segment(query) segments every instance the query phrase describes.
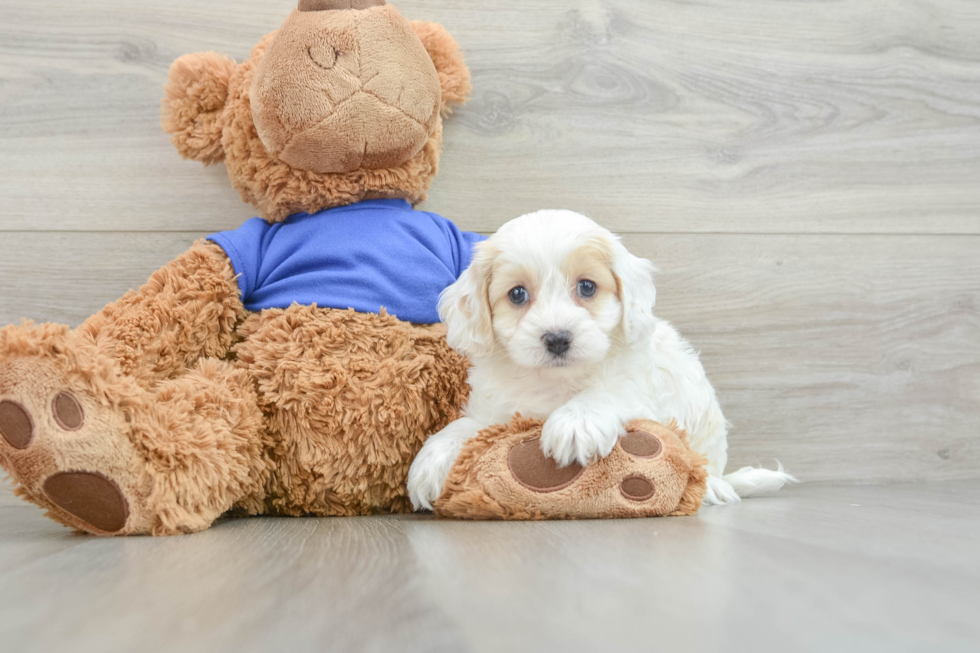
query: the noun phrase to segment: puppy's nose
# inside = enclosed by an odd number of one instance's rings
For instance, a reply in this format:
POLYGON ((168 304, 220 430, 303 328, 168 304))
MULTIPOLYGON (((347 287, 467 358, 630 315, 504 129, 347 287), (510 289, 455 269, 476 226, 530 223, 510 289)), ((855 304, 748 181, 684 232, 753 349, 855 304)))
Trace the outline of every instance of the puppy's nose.
POLYGON ((566 330, 545 333, 542 338, 548 352, 555 356, 560 356, 566 353, 570 347, 572 340, 572 334, 566 330))

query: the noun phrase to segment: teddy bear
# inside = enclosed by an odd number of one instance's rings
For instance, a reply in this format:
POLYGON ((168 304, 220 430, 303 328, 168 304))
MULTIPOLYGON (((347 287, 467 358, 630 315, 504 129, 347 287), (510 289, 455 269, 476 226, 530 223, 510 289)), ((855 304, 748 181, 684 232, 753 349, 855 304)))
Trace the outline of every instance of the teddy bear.
POLYGON ((426 436, 453 420, 468 394, 465 359, 448 347, 435 308, 438 293, 465 269, 472 244, 480 240, 437 215, 416 211, 438 170, 443 119, 471 93, 470 76, 457 43, 440 24, 409 21, 383 0, 301 0, 278 31, 263 38, 243 64, 213 52, 181 56, 170 68, 161 121, 181 156, 207 164, 225 163, 233 187, 262 214, 239 229, 200 241, 133 290, 72 330, 62 325, 25 323, 0 330, 0 462, 15 481, 17 494, 47 510, 51 519, 96 535, 177 534, 206 530, 221 514, 350 515, 410 511, 404 483, 408 467, 426 436))
MULTIPOLYGON (((161 122, 181 156, 206 164, 225 163, 231 183, 261 214, 236 230, 210 235, 158 271, 145 283, 73 329, 63 325, 23 323, 0 329, 0 465, 13 477, 18 495, 46 510, 49 518, 93 535, 173 535, 204 531, 223 515, 346 516, 411 511, 406 485, 407 469, 427 436, 456 419, 469 394, 467 361, 448 346, 436 309, 439 293, 462 274, 483 237, 462 231, 441 216, 417 210, 438 170, 443 119, 471 93, 470 77, 458 45, 439 24, 408 21, 383 0, 301 0, 279 30, 265 37, 242 64, 212 51, 180 57, 169 70, 161 122)), ((676 431, 647 422, 635 428, 612 456, 583 470, 557 469, 533 445, 535 424, 517 418, 477 437, 455 468, 435 509, 441 516, 487 519, 647 516, 696 512, 703 489, 703 466, 676 431), (557 475, 569 482, 559 488, 549 480, 557 475)))

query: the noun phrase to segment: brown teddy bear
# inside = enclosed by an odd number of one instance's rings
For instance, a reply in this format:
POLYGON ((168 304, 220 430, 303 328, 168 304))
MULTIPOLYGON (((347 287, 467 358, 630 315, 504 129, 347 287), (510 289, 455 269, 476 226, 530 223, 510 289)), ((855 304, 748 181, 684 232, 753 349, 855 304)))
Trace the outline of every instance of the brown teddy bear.
MULTIPOLYGON (((203 530, 223 513, 349 515, 410 510, 404 485, 408 466, 427 435, 454 419, 468 392, 465 360, 446 345, 443 329, 436 318, 386 313, 390 303, 359 306, 361 312, 316 307, 280 273, 294 263, 260 250, 271 233, 300 213, 309 221, 328 208, 347 212, 328 216, 335 228, 310 245, 345 254, 332 262, 339 271, 354 258, 378 257, 391 278, 334 275, 311 285, 346 308, 348 294, 368 300, 404 281, 406 293, 428 297, 433 317, 438 292, 455 279, 466 261, 442 261, 466 248, 448 246, 467 238, 437 216, 414 211, 437 172, 444 116, 470 94, 470 75, 455 41, 439 24, 408 21, 382 0, 302 0, 280 29, 264 38, 242 65, 213 52, 184 56, 171 66, 161 122, 182 155, 209 164, 225 162, 232 183, 265 217, 251 226, 255 250, 234 258, 225 247, 242 247, 234 232, 199 243, 160 270, 138 291, 129 293, 74 329, 52 324, 9 326, 0 333, 0 462, 17 483, 17 494, 47 509, 52 519, 93 534, 176 534, 203 530), (353 230, 373 224, 383 236, 438 240, 430 249, 386 250, 383 243, 345 241, 353 230), (261 311, 292 291, 295 301, 261 311)), ((302 231, 279 247, 287 249, 306 234, 302 231)), ((402 301, 406 313, 418 309, 411 301, 402 301)), ((309 269, 298 269, 292 277, 309 276, 309 269)))
MULTIPOLYGON (((0 464, 13 476, 19 495, 47 510, 51 519, 96 535, 175 534, 206 530, 221 514, 350 515, 410 511, 405 482, 409 465, 426 437, 455 419, 467 396, 467 361, 448 347, 436 311, 437 295, 462 273, 479 238, 432 214, 415 210, 437 171, 444 117, 470 93, 469 73, 454 40, 439 24, 407 21, 382 0, 302 0, 280 29, 264 39, 242 65, 212 52, 181 57, 170 68, 162 124, 183 156, 208 164, 225 162, 233 186, 263 214, 236 231, 212 235, 151 276, 149 281, 73 329, 53 324, 10 326, 0 331, 0 464)), ((620 452, 577 475, 566 489, 530 488, 551 463, 524 456, 522 464, 500 454, 531 439, 534 425, 518 420, 480 435, 453 474, 437 507, 440 514, 469 518, 521 518, 649 515, 696 511, 703 489, 703 468, 676 433, 648 423, 645 428, 664 455, 655 458, 620 452)))

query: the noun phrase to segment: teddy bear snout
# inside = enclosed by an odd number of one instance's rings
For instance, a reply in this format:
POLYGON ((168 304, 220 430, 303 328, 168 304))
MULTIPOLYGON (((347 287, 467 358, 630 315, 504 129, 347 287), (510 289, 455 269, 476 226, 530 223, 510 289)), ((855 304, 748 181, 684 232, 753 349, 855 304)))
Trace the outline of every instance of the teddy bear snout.
POLYGON ((436 128, 442 99, 440 79, 433 62, 414 29, 392 6, 370 0, 350 0, 338 4, 362 10, 352 11, 303 10, 303 6, 334 7, 339 3, 322 0, 303 0, 266 50, 252 78, 249 92, 252 116, 259 138, 268 151, 293 168, 324 174, 346 173, 361 169, 395 168, 418 154, 436 128), (399 61, 393 61, 391 52, 399 52, 399 61), (285 97, 296 98, 288 104, 280 100, 285 97))

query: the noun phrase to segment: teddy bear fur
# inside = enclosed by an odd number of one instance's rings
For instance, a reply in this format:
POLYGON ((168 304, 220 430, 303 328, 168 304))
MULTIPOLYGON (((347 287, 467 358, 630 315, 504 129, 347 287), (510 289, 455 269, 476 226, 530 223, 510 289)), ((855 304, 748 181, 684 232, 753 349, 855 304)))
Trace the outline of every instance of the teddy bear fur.
MULTIPOLYGON (((73 330, 64 325, 25 323, 0 329, 0 464, 13 477, 18 495, 46 509, 51 519, 96 535, 177 534, 205 530, 222 514, 354 515, 410 511, 405 484, 409 464, 427 436, 455 419, 468 394, 466 360, 447 346, 442 325, 413 325, 387 315, 301 306, 251 313, 244 309, 234 270, 220 246, 201 240, 157 272, 137 291, 132 291, 73 330)), ((322 174, 290 165, 265 148, 255 126, 249 97, 253 79, 275 35, 265 37, 242 64, 215 53, 188 55, 172 64, 161 121, 181 155, 208 164, 225 162, 232 185, 272 223, 298 212, 312 212, 374 198, 404 198, 414 205, 424 199, 438 168, 443 118, 470 93, 469 73, 455 41, 440 25, 415 21, 410 26, 434 65, 439 86, 438 111, 418 152, 396 165, 322 174)), ((366 1, 364 12, 394 11, 366 1)))
POLYGON ((583 467, 577 463, 561 470, 541 452, 539 443, 544 422, 516 416, 510 423, 489 427, 465 444, 451 470, 441 494, 434 504, 436 515, 448 518, 476 520, 522 520, 624 518, 694 515, 700 509, 707 482, 706 459, 688 446, 686 433, 674 423, 664 425, 648 420, 635 420, 626 426, 627 432, 608 457, 583 467))

